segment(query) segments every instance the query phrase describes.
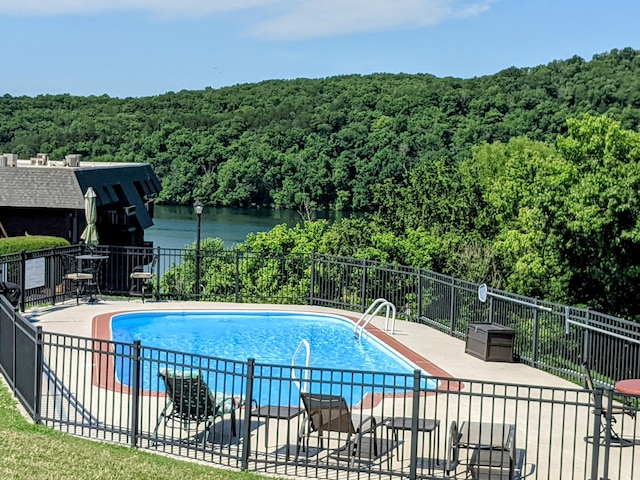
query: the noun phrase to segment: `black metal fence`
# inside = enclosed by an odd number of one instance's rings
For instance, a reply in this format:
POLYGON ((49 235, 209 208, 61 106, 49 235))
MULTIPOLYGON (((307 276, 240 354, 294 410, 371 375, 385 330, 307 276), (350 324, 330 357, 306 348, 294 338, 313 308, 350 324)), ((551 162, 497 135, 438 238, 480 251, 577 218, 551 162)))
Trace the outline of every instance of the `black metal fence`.
MULTIPOLYGON (((242 303, 272 303, 317 305, 362 312, 377 298, 383 297, 397 306, 400 318, 423 323, 461 339, 466 338, 469 323, 493 322, 512 328, 516 333, 514 350, 518 361, 577 383, 582 383, 581 365, 585 360, 591 365, 598 383, 609 387, 622 378, 640 378, 640 329, 638 323, 586 309, 547 302, 489 288, 487 302, 480 301, 477 284, 422 269, 357 259, 323 255, 281 255, 228 251, 224 252, 201 250, 198 257, 194 249, 183 250, 143 247, 103 247, 93 252, 106 257, 95 272, 97 287, 102 294, 120 296, 140 293, 140 285, 133 284, 129 276, 135 266, 152 270, 153 277, 144 293, 157 299, 223 301, 242 303), (195 285, 195 264, 199 263, 200 285, 195 285)), ((23 293, 21 309, 65 300, 74 296, 74 286, 65 280, 62 256, 83 254, 81 245, 0 257, 0 279, 21 285, 23 293)))
MULTIPOLYGON (((640 331, 636 323, 585 309, 555 304, 490 289, 486 303, 479 300, 478 285, 425 270, 349 258, 321 255, 270 255, 241 252, 216 252, 143 248, 99 247, 96 252, 107 258, 93 271, 100 295, 124 296, 141 293, 128 276, 137 266, 153 270, 148 292, 155 298, 238 302, 306 304, 360 311, 382 296, 397 306, 399 317, 428 325, 457 338, 465 338, 469 323, 494 322, 514 329, 516 360, 580 384, 583 380, 581 362, 589 361, 598 386, 606 388, 591 398, 586 391, 457 380, 466 386, 462 389, 451 388, 453 379, 439 379, 448 387, 437 390, 412 390, 423 380, 397 378, 397 391, 374 406, 359 407, 360 413, 376 414, 384 429, 385 447, 393 446, 394 462, 373 464, 378 475, 441 478, 451 452, 447 431, 453 423, 480 421, 515 426, 521 440, 513 444, 527 452, 519 474, 533 467, 533 478, 635 478, 637 427, 624 417, 618 420, 631 440, 630 447, 611 452, 612 438, 599 427, 611 425, 616 417, 593 415, 614 402, 613 383, 624 378, 640 378, 640 331), (555 455, 563 455, 573 459, 569 474, 555 475, 549 468, 567 463, 555 455), (429 446, 429 440, 435 441, 435 424, 419 420, 437 420, 439 445, 429 446), (200 271, 200 285, 195 285, 195 267, 200 271), (427 443, 417 441, 427 434, 427 443)), ((141 346, 50 334, 41 334, 6 304, 0 309, 0 366, 11 387, 35 419, 78 435, 95 437, 212 461, 222 465, 294 475, 327 476, 327 471, 372 473, 372 464, 356 467, 353 462, 335 462, 310 448, 303 449, 298 435, 310 417, 273 415, 251 416, 250 412, 271 412, 245 406, 234 411, 239 427, 233 436, 229 415, 216 419, 202 448, 194 448, 192 427, 160 425, 157 438, 152 432, 165 402, 164 395, 144 386, 146 381, 158 384, 158 368, 191 369, 195 364, 207 379, 227 375, 243 388, 220 392, 251 403, 256 376, 268 375, 276 382, 291 382, 284 367, 191 356, 187 353, 161 352, 141 346)), ((82 254, 81 246, 0 257, 1 279, 22 285, 22 309, 72 299, 76 293, 66 279, 61 256, 82 254)), ((637 408, 637 399, 616 394, 615 400, 637 408)), ((337 384, 339 389, 354 388, 338 374, 337 384)))
POLYGON ((594 396, 582 388, 557 388, 429 376, 417 371, 412 374, 377 373, 323 369, 260 364, 250 359, 243 362, 147 347, 138 343, 122 343, 44 332, 38 347, 42 355, 42 386, 40 422, 73 435, 109 441, 227 467, 270 474, 323 478, 437 478, 478 473, 474 458, 491 446, 511 461, 494 465, 492 478, 573 479, 631 479, 640 474, 640 429, 631 416, 594 415, 624 400, 630 413, 639 414, 633 397, 613 397, 613 391, 597 389, 594 396), (197 372, 181 378, 202 378, 204 383, 176 384, 164 379, 165 372, 197 372), (300 382, 309 373, 311 403, 300 402, 300 382), (318 406, 323 394, 325 401, 345 398, 345 403, 326 411, 318 406), (199 389, 213 391, 203 400, 216 408, 198 404, 199 389), (625 445, 616 442, 608 426, 622 435, 625 445), (181 408, 176 398, 190 399, 181 408))
POLYGON ((40 420, 40 402, 42 362, 42 327, 34 327, 20 315, 4 296, 0 295, 0 370, 17 397, 30 415, 36 422, 40 420))

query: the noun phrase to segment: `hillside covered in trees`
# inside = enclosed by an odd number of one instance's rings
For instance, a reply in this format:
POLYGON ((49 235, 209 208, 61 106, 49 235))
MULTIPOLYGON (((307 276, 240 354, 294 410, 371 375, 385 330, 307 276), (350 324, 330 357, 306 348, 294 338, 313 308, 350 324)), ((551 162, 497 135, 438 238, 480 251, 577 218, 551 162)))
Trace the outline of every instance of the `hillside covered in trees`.
POLYGON ((55 159, 75 152, 95 161, 150 161, 164 184, 160 201, 188 204, 199 201, 209 205, 297 208, 302 204, 315 208, 351 209, 371 212, 365 219, 347 219, 332 225, 319 221, 250 236, 240 248, 260 252, 317 252, 351 256, 425 268, 546 300, 585 305, 607 313, 640 318, 640 94, 640 51, 625 49, 595 56, 590 62, 577 57, 527 69, 512 68, 490 76, 465 80, 419 75, 346 76, 315 80, 269 81, 214 90, 187 91, 146 98, 73 97, 68 95, 0 98, 0 150, 28 157, 45 151, 55 159))
POLYGON ((184 91, 146 98, 77 97, 66 95, 0 98, 0 151, 28 158, 39 152, 49 153, 54 160, 72 152, 91 160, 150 162, 162 180, 164 189, 160 201, 185 204, 199 200, 208 205, 248 207, 297 208, 304 200, 316 208, 370 210, 373 198, 372 187, 387 180, 397 182, 420 164, 440 159, 450 164, 470 156, 471 146, 525 135, 532 140, 551 141, 567 131, 566 119, 585 113, 606 114, 621 121, 625 128, 635 129, 640 121, 640 91, 637 80, 640 73, 640 52, 628 48, 596 56, 588 62, 578 57, 528 69, 511 68, 490 76, 464 80, 423 75, 394 75, 346 76, 312 80, 273 81, 200 91, 184 91))

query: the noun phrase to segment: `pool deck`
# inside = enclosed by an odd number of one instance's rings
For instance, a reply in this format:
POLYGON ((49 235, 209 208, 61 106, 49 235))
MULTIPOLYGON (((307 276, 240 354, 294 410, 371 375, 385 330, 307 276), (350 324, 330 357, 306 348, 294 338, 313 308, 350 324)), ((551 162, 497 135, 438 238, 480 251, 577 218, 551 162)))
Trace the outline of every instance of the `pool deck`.
MULTIPOLYGON (((465 353, 465 342, 421 324, 397 320, 393 337, 400 345, 393 345, 404 355, 432 375, 448 375, 458 378, 545 386, 575 388, 576 385, 545 372, 518 363, 486 362, 465 353), (427 364, 423 364, 411 355, 412 351, 427 360, 427 364)), ((94 317, 101 314, 142 310, 264 310, 297 311, 337 314, 357 320, 360 314, 331 308, 287 305, 265 305, 212 302, 185 302, 123 301, 106 299, 97 303, 75 305, 75 301, 48 307, 29 310, 25 312, 25 317, 42 327, 44 331, 88 337, 93 335, 92 325, 94 317)), ((382 330, 385 325, 385 317, 377 317, 370 323, 382 330)))
MULTIPOLYGON (((437 376, 448 376, 469 381, 475 380, 532 386, 575 389, 581 387, 555 376, 519 363, 486 362, 465 353, 465 342, 421 324, 397 320, 394 334, 389 336, 393 347, 428 373, 437 376)), ((93 337, 95 318, 103 314, 145 310, 177 310, 257 311, 264 310, 317 312, 338 315, 357 320, 361 314, 331 308, 287 305, 265 305, 212 302, 160 302, 150 301, 143 303, 138 299, 133 301, 105 299, 97 303, 76 305, 74 300, 54 306, 33 309, 25 312, 25 317, 48 332, 87 337, 93 337)), ((574 429, 575 439, 570 439, 569 443, 579 442, 584 446, 583 437, 588 429, 586 419, 590 417, 585 409, 586 414, 573 417, 576 422, 574 429)), ((548 456, 548 472, 562 471, 562 456, 548 456)), ((470 413, 478 418, 484 417, 480 404, 468 406, 470 413)), ((375 317, 370 323, 382 331, 385 326, 385 317, 375 317)), ((544 432, 550 436, 562 435, 562 431, 544 432)), ((631 455, 636 448, 625 449, 624 456, 631 455)), ((526 430, 519 437, 518 443, 526 440, 526 430)), ((545 447, 542 443, 540 453, 545 458, 545 447)), ((442 439, 448 426, 443 426, 442 439)), ((568 451, 567 455, 575 455, 576 451, 568 451)), ((462 397, 460 403, 467 402, 462 397)), ((530 389, 526 395, 532 395, 530 389)))

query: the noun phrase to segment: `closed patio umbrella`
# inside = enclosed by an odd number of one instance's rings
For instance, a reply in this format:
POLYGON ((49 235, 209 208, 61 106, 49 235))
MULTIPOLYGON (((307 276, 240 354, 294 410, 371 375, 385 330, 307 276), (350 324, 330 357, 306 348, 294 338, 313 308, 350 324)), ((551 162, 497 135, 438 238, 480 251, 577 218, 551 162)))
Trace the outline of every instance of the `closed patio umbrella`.
POLYGON ((90 186, 84 196, 85 200, 85 215, 87 222, 87 226, 81 235, 81 239, 84 240, 85 244, 91 248, 95 248, 99 242, 96 225, 97 219, 97 196, 93 188, 90 186))

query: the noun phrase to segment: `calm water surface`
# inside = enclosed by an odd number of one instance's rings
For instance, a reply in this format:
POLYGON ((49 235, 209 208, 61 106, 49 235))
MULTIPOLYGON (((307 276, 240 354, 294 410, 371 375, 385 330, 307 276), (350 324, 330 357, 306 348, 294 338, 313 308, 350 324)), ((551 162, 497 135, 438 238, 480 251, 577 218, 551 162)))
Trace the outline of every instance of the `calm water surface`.
MULTIPOLYGON (((291 228, 302 221, 301 216, 294 210, 247 209, 216 207, 205 207, 201 220, 201 238, 216 237, 223 239, 225 249, 229 249, 236 244, 243 243, 249 233, 265 232, 280 224, 285 224, 291 228)), ((145 241, 152 241, 155 247, 182 249, 195 243, 197 235, 197 218, 192 207, 186 206, 166 206, 156 205, 154 213, 154 226, 145 230, 145 241)), ((315 215, 319 219, 325 219, 332 221, 351 216, 351 212, 320 211, 315 215)), ((356 213, 352 215, 362 215, 356 213)))
MULTIPOLYGON (((155 311, 120 314, 112 318, 112 337, 114 341, 128 343, 138 340, 146 347, 155 347, 145 352, 143 363, 143 389, 164 390, 158 376, 159 368, 176 363, 184 363, 195 369, 208 362, 200 356, 242 361, 252 358, 256 360, 256 380, 253 393, 262 405, 290 405, 299 397, 299 380, 304 377, 305 353, 296 358, 295 378, 290 367, 297 347, 304 338, 310 346, 310 365, 313 369, 309 385, 310 392, 342 394, 349 403, 359 403, 367 392, 401 391, 410 387, 415 366, 372 337, 354 338, 352 322, 338 316, 296 312, 155 311), (321 371, 317 368, 336 369, 349 369, 354 371, 338 373, 332 370, 321 371), (270 379, 274 375, 284 378, 282 382, 270 379), (180 351, 188 352, 195 357, 179 355, 180 351), (264 364, 279 366, 263 368, 264 364)), ((227 362, 216 365, 216 372, 226 371, 227 375, 208 372, 208 382, 212 389, 241 394, 244 387, 237 377, 242 371, 242 366, 227 362)), ((130 364, 123 356, 116 359, 116 372, 123 372, 119 377, 125 384, 131 376, 130 364)))

